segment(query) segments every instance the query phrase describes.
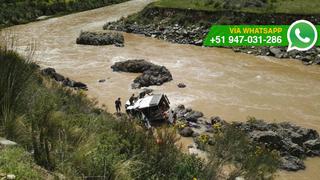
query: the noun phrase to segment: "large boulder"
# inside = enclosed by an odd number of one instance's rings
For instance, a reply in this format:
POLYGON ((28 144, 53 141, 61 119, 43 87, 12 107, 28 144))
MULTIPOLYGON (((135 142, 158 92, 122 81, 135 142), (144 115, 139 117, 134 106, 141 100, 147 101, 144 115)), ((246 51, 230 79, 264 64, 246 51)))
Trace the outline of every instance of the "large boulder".
POLYGON ((184 117, 184 116, 187 112, 185 106, 181 104, 182 105, 178 105, 174 110, 174 114, 175 113, 178 119, 180 119, 184 117))
POLYGON ((189 112, 184 115, 184 117, 187 121, 196 123, 197 122, 199 118, 203 117, 203 113, 199 111, 192 111, 190 112, 189 112))
POLYGON ((46 68, 42 70, 41 69, 41 74, 47 76, 51 76, 56 73, 56 70, 53 68, 48 67, 50 68, 46 68))
POLYGON ((304 142, 303 146, 308 150, 308 155, 315 156, 313 155, 319 156, 320 154, 320 140, 318 139, 313 139, 315 140, 311 140, 304 142))
POLYGON ((140 88, 143 87, 147 87, 153 85, 161 85, 164 83, 172 80, 172 76, 168 69, 166 67, 162 66, 152 66, 151 68, 143 72, 143 74, 137 77, 134 81, 134 87, 140 88))
POLYGON ((194 132, 190 127, 187 127, 183 128, 183 129, 179 131, 179 134, 184 137, 192 137, 194 132))
POLYGON ((81 82, 76 82, 78 81, 71 80, 68 78, 66 78, 63 82, 62 81, 63 85, 77 89, 88 90, 88 89, 87 85, 81 82))
POLYGON ((256 130, 250 133, 250 137, 256 142, 263 143, 263 144, 275 146, 279 144, 281 140, 280 136, 276 133, 272 131, 262 131, 256 130))
POLYGON ((48 67, 50 68, 46 68, 42 70, 41 69, 41 74, 45 76, 48 76, 53 79, 57 81, 61 82, 65 80, 65 77, 62 75, 56 72, 57 71, 53 68, 48 67))
POLYGON ((222 125, 224 125, 228 123, 220 117, 218 116, 214 116, 210 118, 210 122, 212 126, 213 125, 219 123, 222 125))
POLYGON ((269 49, 272 54, 273 55, 278 58, 282 58, 283 56, 283 54, 280 48, 274 47, 270 47, 270 49, 269 49))
POLYGON ((303 170, 305 169, 305 166, 302 160, 296 157, 292 156, 285 156, 280 159, 281 162, 280 167, 280 168, 284 170, 290 171, 294 171, 303 170))
POLYGON ((311 139, 315 139, 319 138, 319 135, 317 131, 312 129, 300 128, 295 132, 301 135, 302 137, 302 141, 304 141, 304 142, 309 140, 311 139))
POLYGON ((294 143, 289 139, 283 139, 281 142, 280 152, 283 154, 287 155, 288 154, 292 155, 296 157, 303 157, 305 155, 305 151, 304 148, 295 143, 294 143))
POLYGON ((133 81, 132 88, 137 89, 135 88, 148 87, 154 85, 161 85, 164 83, 172 80, 172 76, 170 72, 166 67, 157 65, 154 64, 144 60, 127 60, 129 61, 117 62, 110 67, 115 71, 129 72, 136 73, 143 73, 139 76, 133 81))
POLYGON ((79 37, 77 38, 76 42, 77 44, 92 45, 110 45, 123 46, 124 42, 124 38, 122 34, 117 32, 91 32, 85 31, 87 32, 81 32, 79 37))
POLYGON ((113 65, 111 67, 113 71, 129 72, 134 73, 143 73, 143 72, 148 70, 149 69, 153 66, 155 66, 156 65, 152 63, 142 59, 139 59, 135 60, 129 60, 125 61, 117 62, 113 65))

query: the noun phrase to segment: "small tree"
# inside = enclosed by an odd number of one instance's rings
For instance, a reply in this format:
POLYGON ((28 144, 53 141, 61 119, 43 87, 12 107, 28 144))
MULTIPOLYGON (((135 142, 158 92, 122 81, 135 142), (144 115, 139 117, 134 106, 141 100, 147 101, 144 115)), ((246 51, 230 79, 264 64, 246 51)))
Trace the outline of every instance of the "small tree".
POLYGON ((208 147, 209 153, 209 157, 208 159, 206 179, 219 179, 223 174, 222 170, 227 166, 232 166, 231 170, 232 169, 228 175, 230 179, 233 179, 240 176, 244 177, 246 179, 271 179, 278 168, 279 162, 279 154, 275 151, 271 151, 263 147, 254 144, 248 140, 247 136, 243 132, 232 125, 228 125, 219 132, 217 130, 213 137, 213 146, 208 147))

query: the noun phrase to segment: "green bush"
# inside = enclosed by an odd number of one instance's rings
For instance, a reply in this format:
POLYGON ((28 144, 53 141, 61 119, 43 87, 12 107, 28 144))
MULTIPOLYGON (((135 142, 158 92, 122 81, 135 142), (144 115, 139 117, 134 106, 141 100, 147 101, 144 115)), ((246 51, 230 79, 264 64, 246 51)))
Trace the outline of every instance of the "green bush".
POLYGON ((24 149, 15 147, 13 148, 9 148, 1 149, 0 152, 1 156, 0 157, 0 173, 10 174, 14 174, 18 180, 19 179, 44 179, 42 178, 41 178, 41 174, 34 168, 35 164, 30 154, 26 153, 24 149))
POLYGON ((227 126, 216 132, 212 140, 213 143, 212 146, 208 146, 209 156, 209 160, 207 168, 207 178, 214 177, 219 177, 222 173, 223 168, 231 164, 233 166, 232 170, 229 175, 231 179, 241 176, 247 179, 272 179, 274 174, 277 170, 279 165, 279 161, 280 157, 278 151, 271 151, 263 147, 253 144, 255 143, 250 142, 246 134, 232 125, 227 125, 227 126))
POLYGON ((21 103, 22 95, 27 86, 32 75, 34 70, 33 64, 29 61, 24 60, 18 55, 12 51, 0 48, 0 126, 3 131, 7 137, 12 138, 15 136, 14 130, 14 126, 16 123, 16 118, 15 114, 19 111, 18 107, 19 107, 21 103))

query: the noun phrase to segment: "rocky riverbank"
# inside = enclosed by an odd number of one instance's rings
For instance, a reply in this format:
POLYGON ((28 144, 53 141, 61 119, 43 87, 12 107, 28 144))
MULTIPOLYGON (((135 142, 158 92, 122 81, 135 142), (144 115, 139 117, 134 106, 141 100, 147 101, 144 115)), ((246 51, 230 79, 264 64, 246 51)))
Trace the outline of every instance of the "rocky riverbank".
MULTIPOLYGON (((199 46, 203 46, 203 40, 206 36, 212 24, 269 24, 290 24, 295 21, 301 19, 305 19, 317 24, 320 20, 320 16, 318 15, 311 16, 303 15, 277 14, 260 14, 225 11, 212 12, 161 8, 149 7, 138 14, 127 18, 123 18, 118 21, 105 24, 104 29, 122 31, 130 33, 141 34, 150 37, 166 40, 170 42, 182 44, 190 44, 199 46)), ((305 52, 292 51, 288 53, 286 51, 286 47, 236 47, 232 48, 235 52, 239 52, 256 55, 267 56, 272 56, 278 58, 289 58, 301 60, 305 65, 320 64, 320 48, 314 48, 305 52)))
POLYGON ((195 147, 190 145, 190 148, 196 148, 201 150, 205 150, 204 146, 213 144, 212 138, 217 131, 217 129, 223 129, 226 127, 231 125, 244 132, 245 132, 251 142, 261 145, 269 149, 278 151, 281 157, 281 163, 280 168, 289 171, 296 171, 305 169, 303 159, 307 157, 320 156, 320 140, 318 132, 316 130, 300 127, 287 122, 279 123, 267 123, 263 120, 258 120, 254 118, 249 119, 247 122, 234 122, 230 123, 217 116, 209 118, 204 117, 203 113, 198 111, 192 110, 191 108, 187 108, 183 105, 180 105, 174 109, 174 113, 176 114, 178 121, 177 123, 180 135, 184 137, 194 137, 195 147))
POLYGON ((126 72, 139 73, 143 73, 134 79, 132 86, 133 89, 137 89, 143 87, 148 87, 154 85, 161 85, 166 82, 168 82, 172 80, 172 76, 170 72, 166 67, 157 65, 147 61, 143 60, 127 60, 129 61, 117 62, 111 66, 112 70, 118 72, 126 72))
POLYGON ((82 89, 83 90, 88 90, 88 89, 87 85, 81 82, 73 81, 75 80, 70 80, 69 78, 65 77, 62 75, 56 72, 57 71, 53 68, 46 68, 42 70, 41 69, 41 74, 45 76, 49 77, 54 80, 61 83, 62 85, 67 87, 74 88, 76 90, 82 89))

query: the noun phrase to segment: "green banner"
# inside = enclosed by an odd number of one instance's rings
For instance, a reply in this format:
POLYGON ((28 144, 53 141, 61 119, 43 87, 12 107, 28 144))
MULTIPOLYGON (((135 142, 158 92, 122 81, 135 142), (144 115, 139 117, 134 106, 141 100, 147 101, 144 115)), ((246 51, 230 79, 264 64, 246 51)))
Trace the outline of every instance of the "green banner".
MULTIPOLYGON (((204 46, 217 46, 215 47, 224 46, 288 46, 289 42, 287 37, 288 31, 290 27, 289 25, 213 25, 210 30, 204 42, 204 46)), ((320 34, 320 26, 316 26, 318 34, 320 34)), ((315 45, 320 46, 319 38, 315 45)))

